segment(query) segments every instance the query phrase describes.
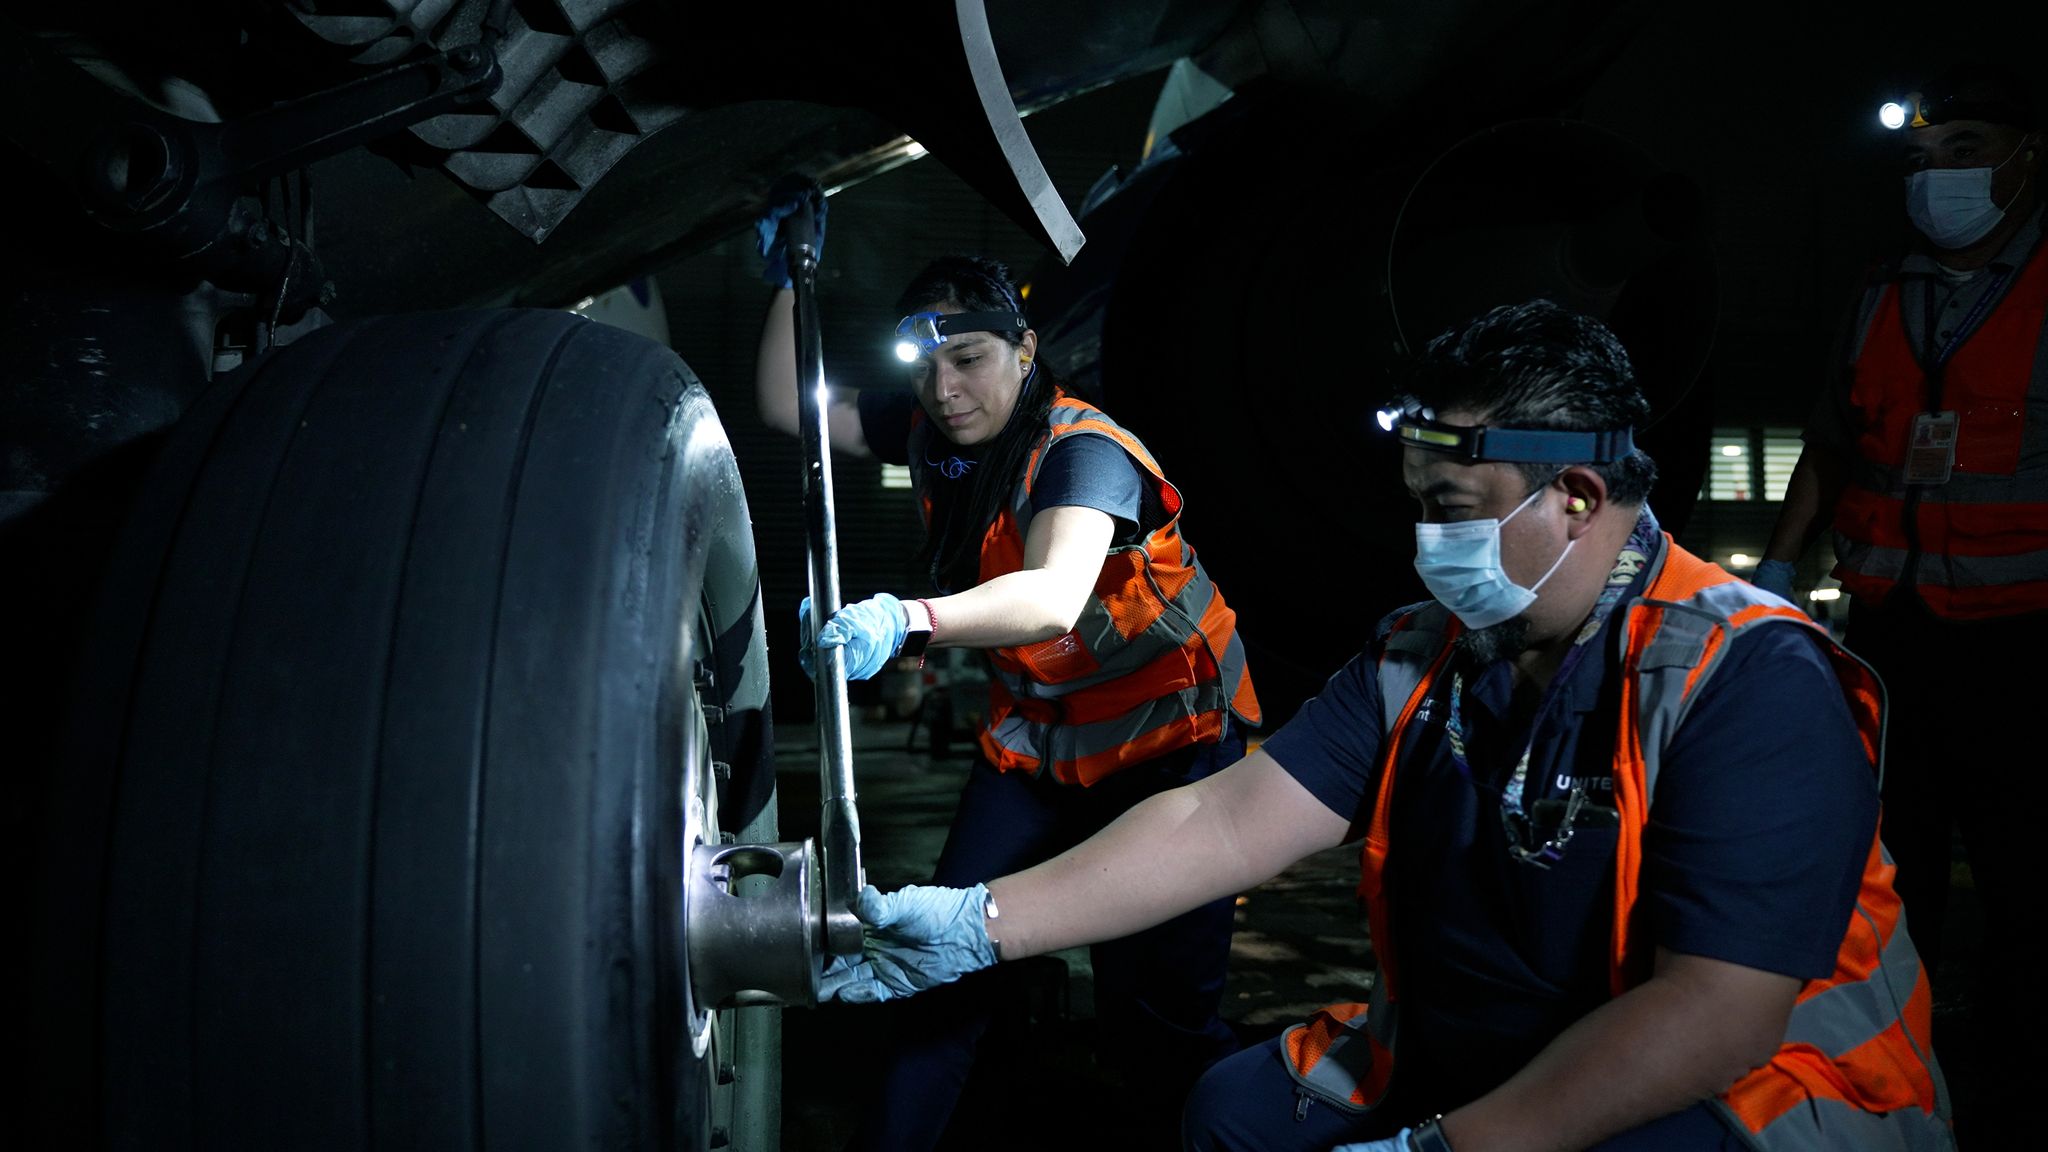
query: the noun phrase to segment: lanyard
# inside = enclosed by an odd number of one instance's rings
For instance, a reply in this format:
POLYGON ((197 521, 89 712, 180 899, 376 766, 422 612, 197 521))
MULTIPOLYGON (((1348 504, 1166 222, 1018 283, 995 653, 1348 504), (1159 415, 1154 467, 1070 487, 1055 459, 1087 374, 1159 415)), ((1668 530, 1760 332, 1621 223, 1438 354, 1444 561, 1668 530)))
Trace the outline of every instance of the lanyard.
POLYGON ((1931 278, 1927 283, 1923 298, 1925 323, 1924 344, 1932 353, 1924 367, 1928 378, 1928 411, 1939 411, 1943 377, 1948 362, 1965 340, 1973 333, 1978 322, 1999 298, 2005 281, 2011 273, 2010 268, 1999 268, 1945 344, 1937 351, 1933 351, 1937 325, 1934 283, 1931 278))
MULTIPOLYGON (((1647 505, 1639 513, 1638 520, 1581 634, 1562 659, 1531 722, 1530 737, 1508 782, 1502 787, 1500 809, 1510 853, 1518 860, 1546 869, 1562 856, 1564 848, 1574 834, 1577 815, 1587 799, 1585 784, 1575 775, 1558 831, 1537 849, 1523 847, 1530 825, 1523 802, 1529 766, 1541 721, 1550 708, 1558 685, 1566 683, 1586 651, 1596 646, 1590 642, 1604 631, 1605 622, 1655 552, 1658 526, 1647 505)), ((1452 678, 1446 733, 1453 764, 1468 781, 1475 779, 1466 751, 1462 715, 1463 671, 1455 671, 1452 678)))
MULTIPOLYGON (((1507 785, 1502 789, 1500 810, 1508 851, 1517 860, 1546 870, 1563 857, 1566 846, 1575 834, 1577 817, 1587 798, 1585 783, 1575 775, 1557 830, 1544 842, 1533 849, 1524 845, 1534 825, 1525 814, 1522 800, 1538 726, 1550 700, 1546 697, 1532 722, 1530 738, 1507 785)), ((1451 703, 1445 730, 1454 764, 1468 780, 1474 778, 1465 748, 1461 709, 1464 686, 1461 672, 1453 674, 1451 703)), ((1560 683, 1585 645, 1580 644, 1568 652, 1552 684, 1560 683)))

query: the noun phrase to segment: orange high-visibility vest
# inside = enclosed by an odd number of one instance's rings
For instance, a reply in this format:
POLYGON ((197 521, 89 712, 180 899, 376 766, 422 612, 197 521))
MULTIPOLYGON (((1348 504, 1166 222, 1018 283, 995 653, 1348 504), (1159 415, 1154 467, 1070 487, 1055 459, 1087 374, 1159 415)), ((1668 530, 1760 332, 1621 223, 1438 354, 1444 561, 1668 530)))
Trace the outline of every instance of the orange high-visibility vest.
MULTIPOLYGON (((1953 1149, 1945 1089, 1929 1046, 1932 993, 1905 930, 1903 910, 1890 884, 1894 869, 1875 835, 1833 974, 1802 987, 1778 1053, 1720 1094, 1715 1105, 1752 1147, 1763 1150, 1953 1149)), ((1669 536, 1643 596, 1627 606, 1620 723, 1613 765, 1620 821, 1609 970, 1611 993, 1619 995, 1648 978, 1653 948, 1634 924, 1642 845, 1663 754, 1699 688, 1709 680, 1732 639, 1746 628, 1785 623, 1817 628, 1805 615, 1675 546, 1669 536)), ((1392 796, 1404 732, 1448 658, 1460 626, 1451 614, 1432 604, 1397 621, 1379 666, 1389 734, 1363 852, 1361 883, 1380 969, 1368 1004, 1336 1005, 1288 1031, 1284 1043, 1294 1075, 1304 1087, 1337 1106, 1364 1112, 1383 1099, 1395 1071, 1399 967, 1382 895, 1391 839, 1392 796)), ((1871 670, 1820 632, 1875 771, 1882 755, 1882 687, 1871 670)))
MULTIPOLYGON (((1183 499, 1139 440, 1098 409, 1061 391, 1048 412, 1045 436, 1033 449, 1012 498, 982 536, 978 578, 982 582, 1023 569, 1025 541, 1032 515, 1031 492, 1048 449, 1068 436, 1097 435, 1111 439, 1139 464, 1150 486, 1145 503, 1163 520, 1136 543, 1109 549, 1091 597, 1071 630, 1046 641, 991 650, 990 711, 978 739, 984 754, 1000 771, 1048 769, 1063 782, 1088 785, 1123 768, 1186 746, 1221 739, 1227 713, 1255 726, 1261 715, 1231 610, 1177 529, 1183 499)), ((919 412, 914 420, 910 454, 913 469, 919 469, 930 428, 919 412)), ((928 524, 932 505, 928 495, 921 500, 928 524)), ((928 492, 929 477, 918 477, 919 492, 928 492)))
POLYGON ((1851 595, 1877 603, 1905 577, 1909 556, 1915 554, 1913 586, 1932 612, 1947 618, 1976 619, 2048 610, 2048 428, 2027 420, 2029 393, 2048 315, 2048 243, 2039 244, 1980 327, 1969 336, 1945 366, 1939 398, 1929 399, 1926 373, 1906 338, 1897 283, 1885 286, 1855 362, 1849 400, 1861 418, 1850 478, 1833 514, 1837 577, 1851 595), (1907 485, 1904 468, 1912 422, 1931 406, 1958 414, 1953 472, 1944 485, 1907 485))

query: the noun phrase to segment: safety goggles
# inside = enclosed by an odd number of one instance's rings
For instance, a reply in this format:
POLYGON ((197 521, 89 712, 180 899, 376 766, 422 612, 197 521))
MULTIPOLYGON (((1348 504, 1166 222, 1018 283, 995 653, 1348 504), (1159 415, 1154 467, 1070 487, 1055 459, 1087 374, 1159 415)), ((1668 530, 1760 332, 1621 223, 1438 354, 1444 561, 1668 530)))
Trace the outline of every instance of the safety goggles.
POLYGON ((1498 462, 1573 464, 1585 463, 1604 464, 1623 458, 1634 450, 1631 428, 1589 432, 1456 425, 1438 421, 1429 410, 1411 404, 1403 409, 1382 409, 1377 416, 1382 429, 1395 433, 1404 445, 1451 455, 1467 463, 1498 462))
POLYGON ((992 311, 964 313, 919 312, 903 317, 896 329, 896 352, 899 359, 908 362, 933 353, 951 336, 974 332, 990 332, 1020 336, 1030 327, 1025 317, 1015 312, 992 311))

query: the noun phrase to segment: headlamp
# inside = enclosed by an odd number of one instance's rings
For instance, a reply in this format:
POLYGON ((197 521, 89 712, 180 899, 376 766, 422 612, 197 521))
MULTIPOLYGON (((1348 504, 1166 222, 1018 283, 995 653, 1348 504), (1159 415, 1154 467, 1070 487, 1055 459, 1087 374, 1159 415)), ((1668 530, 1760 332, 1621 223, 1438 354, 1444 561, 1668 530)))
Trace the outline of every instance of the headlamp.
POLYGON ((1879 110, 1879 120, 1886 129, 1923 128, 1959 120, 1977 120, 2010 125, 2024 125, 2031 122, 2029 111, 2021 104, 2005 99, 1967 99, 1954 94, 1913 92, 1900 101, 1886 102, 1879 110))
POLYGON ((1589 432, 1454 425, 1435 420, 1431 410, 1411 404, 1403 409, 1384 409, 1377 414, 1380 427, 1396 434, 1405 446, 1449 454, 1467 463, 1494 462, 1568 464, 1588 463, 1605 464, 1624 458, 1635 449, 1630 428, 1589 432))
POLYGON ((919 312, 904 317, 896 328, 896 355, 906 363, 931 354, 951 336, 972 332, 994 332, 1021 336, 1029 327, 1026 317, 1014 311, 960 313, 919 312))

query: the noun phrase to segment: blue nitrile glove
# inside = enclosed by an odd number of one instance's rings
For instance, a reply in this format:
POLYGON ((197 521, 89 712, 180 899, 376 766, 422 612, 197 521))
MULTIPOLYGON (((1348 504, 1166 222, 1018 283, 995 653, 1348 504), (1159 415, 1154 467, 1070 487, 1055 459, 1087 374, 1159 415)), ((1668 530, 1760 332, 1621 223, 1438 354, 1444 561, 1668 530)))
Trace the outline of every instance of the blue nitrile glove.
POLYGON ((1754 586, 1777 595, 1789 601, 1794 597, 1792 584, 1795 568, 1792 562, 1764 559, 1757 564, 1751 580, 1754 586))
POLYGON ((867 1003, 903 997, 953 981, 997 962, 995 948, 987 934, 984 917, 989 895, 985 884, 966 889, 912 885, 885 895, 871 885, 863 888, 852 909, 865 926, 860 957, 834 956, 824 970, 819 987, 819 999, 867 1003))
POLYGON ((757 247, 765 262, 761 276, 771 287, 792 288, 791 275, 780 231, 781 222, 807 200, 811 203, 815 229, 814 246, 820 258, 824 241, 827 206, 823 190, 808 178, 790 174, 778 179, 768 192, 768 206, 756 223, 757 247))
POLYGON ((1331 1152, 1408 1152, 1411 1129, 1404 1128, 1393 1136, 1378 1140, 1343 1144, 1335 1147, 1331 1152))
POLYGON ((844 647, 842 661, 848 680, 864 680, 876 675, 901 649, 907 630, 907 616, 900 600, 888 593, 879 593, 868 599, 845 605, 821 626, 813 644, 818 648, 844 647))

